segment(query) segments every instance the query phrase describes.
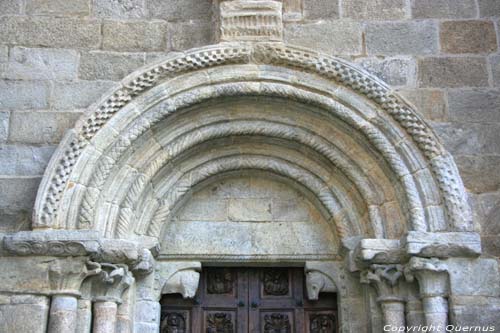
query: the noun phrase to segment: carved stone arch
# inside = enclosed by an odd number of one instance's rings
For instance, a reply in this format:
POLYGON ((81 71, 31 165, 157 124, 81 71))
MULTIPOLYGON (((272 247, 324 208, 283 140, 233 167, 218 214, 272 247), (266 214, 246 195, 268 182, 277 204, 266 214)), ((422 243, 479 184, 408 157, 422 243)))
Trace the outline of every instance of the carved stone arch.
MULTIPOLYGON (((311 51, 276 43, 226 43, 170 55, 166 58, 129 76, 116 91, 91 107, 74 129, 67 134, 51 161, 40 186, 34 211, 33 228, 98 229, 103 234, 113 235, 115 231, 105 230, 107 216, 100 211, 87 214, 100 195, 102 189, 113 187, 114 191, 132 193, 133 198, 108 203, 108 210, 133 209, 133 202, 150 192, 151 180, 165 167, 164 163, 173 152, 161 145, 154 133, 155 126, 162 121, 166 123, 187 109, 206 104, 213 100, 244 96, 286 100, 302 105, 305 116, 317 115, 320 110, 328 115, 322 118, 334 128, 353 133, 344 137, 369 156, 380 155, 379 162, 369 165, 361 163, 353 167, 363 171, 371 167, 396 179, 405 197, 397 202, 402 208, 408 230, 429 231, 449 230, 466 231, 473 229, 464 189, 453 159, 444 149, 431 129, 404 100, 382 82, 342 60, 311 51), (151 164, 144 170, 124 162, 147 140, 153 152, 158 147, 160 162, 151 164), (127 178, 118 179, 111 177, 118 168, 128 168, 127 178)), ((325 144, 336 140, 322 134, 316 136, 322 140, 310 142, 299 133, 273 132, 273 125, 271 121, 265 132, 253 134, 277 136, 309 147, 338 164, 338 170, 346 170, 339 159, 334 158, 335 145, 325 144)), ((358 192, 368 194, 370 186, 361 186, 360 177, 338 172, 346 179, 357 179, 358 192)), ((314 134, 324 124, 317 124, 307 129, 314 134)), ((141 163, 155 158, 146 151, 141 163)), ((353 159, 352 153, 345 149, 341 152, 353 159)), ((366 205, 372 207, 369 196, 365 194, 366 205)))

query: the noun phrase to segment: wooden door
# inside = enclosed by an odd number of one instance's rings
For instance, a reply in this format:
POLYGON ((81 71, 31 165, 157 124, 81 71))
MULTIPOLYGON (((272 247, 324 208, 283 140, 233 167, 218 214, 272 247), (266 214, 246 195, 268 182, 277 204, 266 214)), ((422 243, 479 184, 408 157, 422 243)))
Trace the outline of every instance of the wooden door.
POLYGON ((337 332, 337 322, 336 299, 335 294, 320 294, 320 301, 312 302, 308 301, 305 292, 303 269, 295 268, 205 268, 201 275, 200 286, 195 298, 191 300, 185 300, 179 295, 166 295, 162 300, 162 310, 161 333, 248 333, 332 333, 337 332))

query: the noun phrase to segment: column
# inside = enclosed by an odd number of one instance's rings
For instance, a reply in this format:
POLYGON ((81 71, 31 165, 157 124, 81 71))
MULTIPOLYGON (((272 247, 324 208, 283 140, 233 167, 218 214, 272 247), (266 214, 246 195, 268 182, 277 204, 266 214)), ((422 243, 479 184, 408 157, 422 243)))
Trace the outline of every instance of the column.
POLYGON ((444 332, 448 322, 448 303, 447 299, 448 289, 448 275, 446 266, 438 259, 429 259, 413 257, 407 265, 405 272, 407 279, 411 281, 416 278, 419 285, 420 295, 422 302, 424 315, 427 326, 433 326, 436 332, 444 332))
POLYGON ((100 274, 93 279, 92 289, 93 299, 93 333, 116 333, 117 312, 118 306, 122 301, 122 293, 132 284, 134 280, 126 265, 101 264, 102 270, 100 274))
POLYGON ((72 333, 76 332, 77 320, 79 289, 84 279, 99 272, 100 268, 98 264, 92 263, 85 257, 70 257, 62 259, 57 259, 52 262, 49 267, 49 277, 53 295, 51 301, 49 316, 48 333, 72 333))
POLYGON ((375 264, 370 266, 370 268, 362 272, 361 277, 361 283, 369 284, 373 286, 377 293, 377 301, 381 306, 384 323, 384 327, 397 328, 405 327, 405 299, 402 293, 401 286, 403 274, 403 269, 402 265, 395 264, 383 265, 377 265, 375 264))

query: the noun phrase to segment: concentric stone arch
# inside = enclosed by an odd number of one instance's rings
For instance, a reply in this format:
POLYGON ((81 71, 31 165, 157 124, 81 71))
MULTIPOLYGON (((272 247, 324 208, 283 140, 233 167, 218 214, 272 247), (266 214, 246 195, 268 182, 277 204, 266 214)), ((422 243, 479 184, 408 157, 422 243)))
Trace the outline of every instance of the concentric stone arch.
MULTIPOLYGON (((224 43, 169 55, 164 59, 127 77, 116 91, 91 107, 74 128, 68 133, 50 162, 39 189, 35 206, 33 229, 97 229, 108 236, 127 237, 123 231, 115 231, 120 219, 131 215, 138 206, 155 211, 161 203, 155 197, 151 206, 145 205, 151 180, 163 169, 174 153, 169 145, 162 146, 155 138, 148 139, 148 133, 161 122, 165 122, 180 111, 199 106, 217 99, 247 96, 288 100, 301 104, 306 109, 312 108, 324 110, 334 120, 346 125, 362 139, 360 145, 377 152, 387 165, 405 193, 401 201, 408 229, 423 231, 472 231, 471 215, 466 200, 466 195, 454 161, 441 145, 432 130, 404 100, 379 80, 340 59, 279 43, 224 43), (143 169, 127 163, 127 159, 146 140, 152 140, 152 155, 142 160, 149 165, 143 169), (119 199, 111 199, 105 213, 97 205, 110 186, 115 186, 114 191, 128 193, 119 199), (129 170, 127 181, 116 180, 113 176, 118 167, 129 170), (109 221, 111 215, 115 222, 109 221)), ((316 133, 313 127, 303 129, 318 137, 310 141, 300 131, 286 126, 279 130, 277 124, 263 118, 261 131, 240 130, 241 135, 271 136, 303 145, 327 158, 340 170, 346 171, 349 156, 335 157, 335 140, 316 133)), ((362 185, 364 178, 353 174, 367 166, 355 165, 350 176, 348 172, 338 172, 352 182, 366 200, 366 207, 375 206, 367 199, 370 185, 362 185)), ((215 136, 197 134, 175 146, 179 154, 215 136)), ((238 134, 236 129, 229 127, 219 133, 220 137, 238 134)))

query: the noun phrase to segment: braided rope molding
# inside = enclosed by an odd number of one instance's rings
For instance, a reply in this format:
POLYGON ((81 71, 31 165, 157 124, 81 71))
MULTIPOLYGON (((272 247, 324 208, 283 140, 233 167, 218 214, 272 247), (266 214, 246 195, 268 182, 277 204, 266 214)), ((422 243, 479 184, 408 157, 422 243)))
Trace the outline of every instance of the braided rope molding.
POLYGON ((471 228, 471 214, 466 201, 464 188, 451 156, 445 152, 430 129, 403 100, 393 93, 381 82, 360 70, 339 59, 301 49, 280 44, 239 44, 223 44, 195 50, 172 57, 160 64, 148 69, 144 73, 125 80, 123 86, 98 106, 89 110, 96 110, 84 118, 83 125, 76 128, 74 138, 64 143, 44 178, 49 178, 46 185, 39 192, 33 225, 35 227, 52 227, 51 223, 55 223, 60 199, 75 164, 83 149, 102 126, 120 109, 138 95, 151 88, 165 78, 200 69, 229 64, 260 63, 267 63, 279 66, 297 68, 314 73, 352 88, 378 104, 404 128, 431 163, 432 170, 436 177, 441 190, 445 205, 447 218, 451 226, 465 230, 471 228))
MULTIPOLYGON (((285 139, 303 144, 312 149, 330 161, 351 181, 355 184, 367 205, 380 205, 382 198, 375 198, 376 194, 373 188, 374 184, 364 177, 362 170, 349 159, 344 153, 337 151, 332 144, 324 138, 316 134, 310 133, 299 127, 291 127, 283 123, 259 120, 236 120, 231 122, 218 122, 195 128, 190 131, 172 139, 168 144, 162 143, 165 147, 161 154, 152 161, 148 161, 143 170, 138 170, 140 174, 125 191, 127 194, 120 206, 127 211, 120 211, 120 219, 123 223, 118 223, 118 229, 128 233, 128 228, 124 225, 129 225, 130 220, 125 216, 136 210, 140 193, 162 166, 168 163, 181 153, 188 150, 200 143, 210 140, 229 136, 246 135, 260 135, 285 139)), ((418 193, 414 183, 402 182, 410 208, 421 208, 418 193)), ((118 238, 123 238, 125 234, 117 233, 118 238)), ((79 220, 81 224, 83 216, 83 210, 79 220)), ((370 220, 374 223, 372 216, 370 220)))
MULTIPOLYGON (((183 199, 186 194, 198 184, 211 177, 216 175, 235 170, 241 170, 248 169, 269 171, 283 176, 301 184, 312 192, 320 200, 331 216, 334 221, 338 237, 342 239, 353 234, 350 227, 354 225, 348 220, 347 215, 342 207, 338 204, 338 200, 326 184, 319 178, 315 175, 299 166, 293 164, 280 158, 256 155, 228 156, 207 162, 184 173, 181 177, 169 190, 166 195, 162 195, 161 205, 153 215, 154 217, 149 226, 147 234, 153 237, 160 237, 161 227, 168 218, 168 213, 183 199)), ((355 230, 354 234, 360 234, 360 230, 355 230)))

